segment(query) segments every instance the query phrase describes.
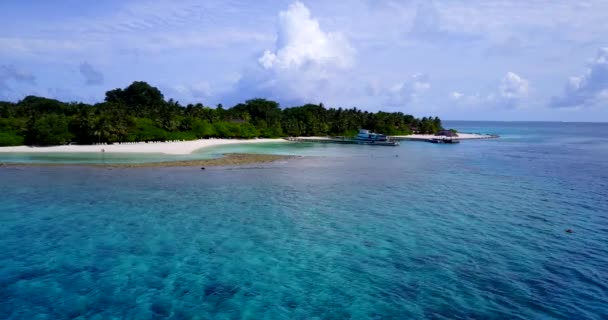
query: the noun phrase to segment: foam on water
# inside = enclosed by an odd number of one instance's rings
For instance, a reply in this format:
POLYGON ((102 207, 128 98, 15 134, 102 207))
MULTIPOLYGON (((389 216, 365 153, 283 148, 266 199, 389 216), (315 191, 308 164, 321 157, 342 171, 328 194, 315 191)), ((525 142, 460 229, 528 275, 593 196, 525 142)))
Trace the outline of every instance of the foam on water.
MULTIPOLYGON (((245 168, 213 168, 203 171, 190 168, 114 169, 63 167, 5 167, 0 169, 0 319, 120 318, 141 319, 165 317, 175 319, 343 319, 398 318, 459 319, 510 318, 605 319, 608 315, 608 200, 608 164, 600 157, 606 153, 601 141, 584 144, 559 141, 558 129, 550 129, 462 123, 462 129, 489 126, 485 132, 502 131, 505 139, 468 142, 446 146, 414 142, 391 148, 352 146, 324 146, 327 155, 245 168)), ((312 155, 315 149, 297 146, 312 155)))

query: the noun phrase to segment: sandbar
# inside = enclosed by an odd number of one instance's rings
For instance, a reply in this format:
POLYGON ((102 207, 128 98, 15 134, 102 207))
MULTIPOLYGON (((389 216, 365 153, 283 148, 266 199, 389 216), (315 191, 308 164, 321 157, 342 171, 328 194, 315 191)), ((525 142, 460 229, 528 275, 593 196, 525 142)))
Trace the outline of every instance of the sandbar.
POLYGON ((0 163, 0 167, 45 167, 49 166, 56 167, 69 167, 73 166, 82 167, 95 167, 118 168, 135 168, 158 167, 199 167, 203 168, 207 167, 230 166, 239 166, 253 164, 260 164, 296 158, 300 158, 299 156, 287 155, 257 154, 229 153, 220 158, 194 160, 172 161, 137 163, 119 163, 103 164, 97 163, 93 164, 51 163, 0 163))

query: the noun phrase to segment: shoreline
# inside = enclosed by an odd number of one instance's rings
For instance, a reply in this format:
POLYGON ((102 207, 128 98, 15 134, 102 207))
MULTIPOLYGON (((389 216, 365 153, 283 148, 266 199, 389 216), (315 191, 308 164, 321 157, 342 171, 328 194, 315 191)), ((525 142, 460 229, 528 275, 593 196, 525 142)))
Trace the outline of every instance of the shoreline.
POLYGON ((286 155, 258 154, 236 153, 229 153, 220 158, 195 160, 185 160, 138 163, 112 163, 108 164, 94 163, 20 163, 0 162, 0 167, 65 167, 89 167, 112 168, 140 168, 163 167, 213 167, 236 166, 255 164, 261 164, 290 159, 300 158, 302 156, 286 155))
MULTIPOLYGON (((50 146, 46 147, 40 146, 18 146, 0 147, 0 154, 15 153, 45 153, 49 154, 56 153, 74 153, 89 154, 93 153, 124 154, 154 154, 177 155, 189 155, 198 150, 212 147, 241 144, 274 143, 291 143, 287 138, 277 138, 275 139, 203 139, 188 141, 158 142, 145 142, 114 144, 108 145, 104 144, 94 145, 72 145, 50 146)), ((430 139, 443 137, 427 134, 414 134, 402 136, 390 136, 391 139, 402 141, 426 141, 430 139)), ((470 133, 458 133, 457 140, 472 140, 500 138, 496 135, 470 133)), ((330 140, 332 137, 298 137, 301 141, 312 140, 330 140)), ((176 163, 181 162, 186 163, 196 161, 206 161, 215 159, 208 159, 204 160, 191 160, 163 161, 167 163, 176 163)), ((224 158, 228 157, 226 154, 224 158)))
POLYGON ((46 147, 40 146, 18 146, 0 147, 0 153, 99 153, 103 152, 108 153, 151 153, 173 155, 187 155, 192 153, 197 150, 211 147, 235 144, 247 144, 276 142, 278 143, 287 142, 286 140, 279 138, 277 139, 203 139, 187 141, 163 142, 143 142, 115 144, 108 145, 104 144, 92 145, 72 145, 50 146, 46 147))

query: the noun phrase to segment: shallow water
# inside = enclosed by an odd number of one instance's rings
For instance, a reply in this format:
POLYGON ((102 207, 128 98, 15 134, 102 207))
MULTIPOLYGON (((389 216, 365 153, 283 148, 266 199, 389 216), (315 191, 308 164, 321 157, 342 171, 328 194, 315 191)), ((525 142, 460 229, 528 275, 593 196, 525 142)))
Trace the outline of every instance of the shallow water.
POLYGON ((231 146, 215 149, 212 153, 249 151, 305 154, 313 157, 242 168, 211 168, 205 171, 188 168, 109 169, 70 167, 0 167, 0 318, 16 319, 113 318, 143 319, 165 317, 175 319, 315 319, 390 319, 394 318, 441 319, 606 319, 608 314, 608 141, 608 125, 578 124, 457 122, 449 125, 464 131, 499 133, 503 138, 448 145, 409 142, 397 147, 333 145, 231 146))
POLYGON ((216 158, 221 156, 220 154, 208 152, 204 153, 198 152, 186 155, 175 155, 156 153, 95 153, 91 152, 81 153, 55 152, 46 153, 32 152, 28 152, 10 153, 0 152, 0 162, 11 163, 36 164, 126 164, 171 161, 181 161, 203 159, 216 158))

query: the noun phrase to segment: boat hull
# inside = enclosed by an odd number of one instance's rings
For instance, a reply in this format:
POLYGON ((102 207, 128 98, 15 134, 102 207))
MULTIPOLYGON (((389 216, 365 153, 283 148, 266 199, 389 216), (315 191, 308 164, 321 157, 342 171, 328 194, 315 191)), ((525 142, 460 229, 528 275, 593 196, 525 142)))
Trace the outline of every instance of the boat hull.
POLYGON ((359 144, 366 145, 387 146, 399 146, 399 142, 397 141, 365 141, 357 140, 358 145, 359 144))

